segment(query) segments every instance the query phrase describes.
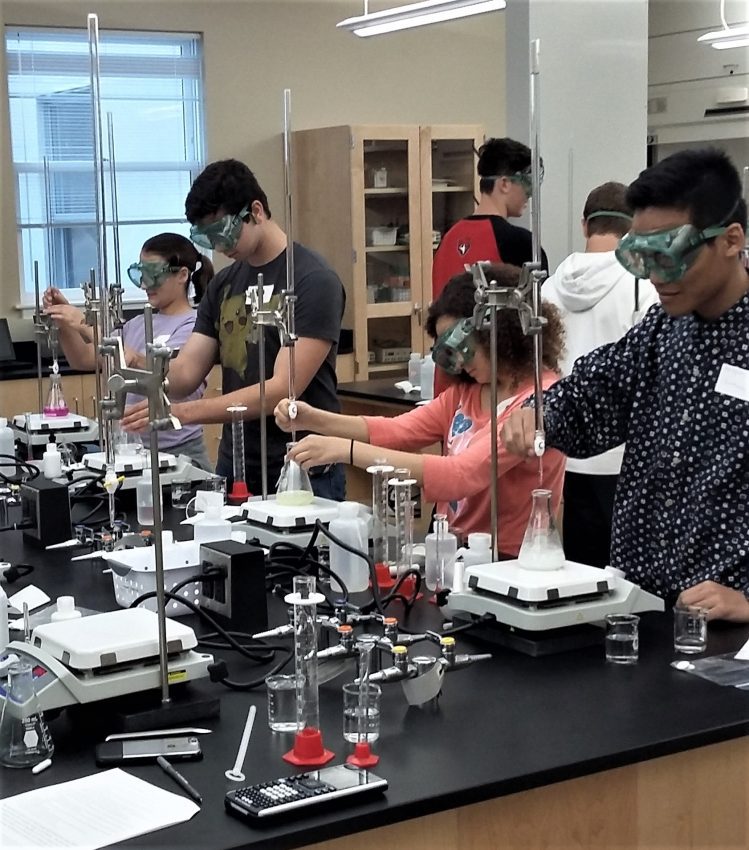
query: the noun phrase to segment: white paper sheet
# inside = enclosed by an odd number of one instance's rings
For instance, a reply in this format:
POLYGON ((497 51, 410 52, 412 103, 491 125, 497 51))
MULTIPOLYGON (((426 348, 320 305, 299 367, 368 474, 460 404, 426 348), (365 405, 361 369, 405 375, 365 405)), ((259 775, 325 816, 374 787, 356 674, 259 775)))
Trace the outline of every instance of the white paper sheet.
POLYGON ((739 650, 734 657, 738 660, 749 660, 749 640, 739 650))
POLYGON ((32 584, 10 596, 8 600, 10 606, 22 612, 24 603, 28 603, 29 612, 50 602, 50 598, 46 593, 36 586, 32 584))
POLYGON ((199 811, 199 807, 186 797, 169 792, 116 768, 71 781, 30 791, 0 801, 0 833, 3 850, 30 850, 74 847, 78 850, 92 850, 189 820, 199 811))

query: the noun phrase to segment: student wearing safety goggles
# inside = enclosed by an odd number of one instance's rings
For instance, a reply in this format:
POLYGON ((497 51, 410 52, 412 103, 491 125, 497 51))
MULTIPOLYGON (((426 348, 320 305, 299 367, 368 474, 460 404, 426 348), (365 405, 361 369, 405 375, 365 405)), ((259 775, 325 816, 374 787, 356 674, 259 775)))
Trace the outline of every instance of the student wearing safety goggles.
MULTIPOLYGON (((364 469, 381 459, 396 467, 406 467, 422 486, 425 499, 436 502, 438 512, 446 513, 451 530, 464 537, 473 532, 489 532, 491 527, 490 498, 491 457, 489 332, 474 330, 471 319, 475 305, 475 289, 471 275, 465 273, 452 279, 429 309, 426 330, 436 339, 432 358, 457 379, 433 401, 394 418, 334 415, 299 404, 297 425, 326 436, 307 436, 289 454, 304 466, 342 460, 364 469), (442 441, 444 455, 423 454, 418 451, 442 441)), ((533 339, 522 332, 517 312, 504 310, 498 314, 498 404, 499 425, 533 393, 533 339)), ((499 549, 505 556, 517 557, 531 507, 531 492, 537 484, 538 471, 502 449, 499 459, 499 549)), ((543 305, 548 322, 543 335, 544 387, 558 379, 558 362, 563 346, 563 328, 556 308, 543 305)), ((554 510, 560 505, 565 458, 555 450, 546 455, 544 485, 552 489, 554 510)), ((502 286, 517 286, 520 269, 504 265, 490 268, 488 274, 502 286)), ((276 407, 276 421, 283 430, 290 430, 287 399, 276 407)))
MULTIPOLYGON (((278 304, 286 283, 287 236, 271 216, 267 198, 250 168, 234 159, 210 164, 195 180, 186 198, 186 216, 191 225, 191 239, 199 246, 216 250, 233 262, 216 275, 201 302, 194 332, 169 369, 170 393, 183 396, 198 387, 216 362, 222 365, 222 395, 173 405, 173 413, 185 424, 224 422, 216 472, 231 481, 233 472, 230 406, 246 405, 245 425, 246 483, 251 493, 261 492, 259 348, 253 337, 251 310, 244 301, 249 287, 255 287, 262 274, 267 303, 278 304)), ((296 242, 294 246, 295 304, 295 387, 298 397, 326 410, 339 411, 335 371, 336 355, 345 298, 341 280, 319 255, 296 242)), ((269 412, 289 391, 289 349, 282 346, 276 328, 264 326, 265 344, 266 403, 269 412)), ((340 499, 344 498, 343 468, 333 466, 314 469, 310 475, 316 495, 340 499)), ((281 471, 287 438, 268 417, 268 480, 272 487, 281 471)), ((143 428, 146 413, 141 407, 128 412, 121 422, 129 430, 143 428)))
MULTIPOLYGON (((682 151, 643 171, 629 188, 626 199, 635 211, 631 229, 616 249, 620 263, 633 275, 651 278, 661 302, 620 340, 577 360, 573 372, 545 394, 546 443, 573 457, 587 457, 627 442, 615 500, 610 563, 625 571, 629 579, 669 601, 706 608, 709 618, 749 622, 749 538, 747 516, 749 482, 749 277, 742 261, 746 229, 746 207, 737 170, 724 153, 714 149, 682 151)), ((522 410, 509 418, 502 435, 506 448, 521 457, 531 452, 535 419, 532 410, 522 410)))
MULTIPOLYGON (((194 301, 198 303, 213 274, 213 267, 209 259, 200 253, 188 239, 177 233, 162 233, 147 240, 141 249, 139 261, 128 268, 128 276, 133 284, 143 290, 155 312, 153 318, 154 339, 160 338, 175 351, 182 348, 191 334, 196 320, 197 312, 190 302, 188 290, 192 287, 194 301)), ((94 370, 95 354, 91 327, 85 323, 83 312, 69 303, 60 290, 53 287, 44 292, 43 302, 46 314, 52 317, 59 329, 61 346, 70 366, 82 370, 94 370)), ((178 431, 158 431, 159 448, 167 452, 186 455, 199 467, 210 471, 212 466, 206 452, 200 425, 189 425, 178 431)), ((145 366, 145 321, 142 313, 124 323, 121 331, 127 364, 136 368, 145 366)), ((185 399, 199 399, 202 395, 206 384, 201 384, 185 399)), ((132 395, 128 397, 128 404, 136 404, 140 397, 132 395)))
MULTIPOLYGON (((520 267, 532 259, 532 237, 528 229, 510 223, 509 219, 522 216, 532 195, 531 151, 526 145, 509 138, 491 138, 478 150, 479 201, 473 214, 460 220, 443 235, 433 261, 432 272, 432 298, 436 299, 448 281, 454 276, 464 272, 467 266, 480 261, 511 264, 520 267)), ((438 369, 436 373, 436 388, 439 393, 448 384, 444 373, 438 369)), ((543 269, 549 269, 546 255, 542 252, 543 269)), ((543 165, 540 176, 543 181, 543 165)))

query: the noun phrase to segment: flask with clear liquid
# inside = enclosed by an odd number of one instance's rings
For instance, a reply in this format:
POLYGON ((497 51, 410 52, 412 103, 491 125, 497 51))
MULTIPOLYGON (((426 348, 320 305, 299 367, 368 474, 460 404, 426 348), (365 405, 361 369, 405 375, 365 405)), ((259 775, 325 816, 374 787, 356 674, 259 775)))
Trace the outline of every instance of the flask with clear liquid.
POLYGON ((537 489, 532 491, 532 509, 518 557, 518 565, 522 568, 532 570, 556 570, 564 565, 565 556, 551 508, 551 490, 537 489))
POLYGON ((296 445, 295 441, 286 444, 287 456, 277 484, 276 501, 280 504, 288 506, 301 506, 310 504, 315 499, 308 473, 299 464, 288 457, 288 453, 296 445))
POLYGON ((0 764, 7 767, 18 768, 32 767, 53 755, 54 747, 44 716, 39 706, 34 684, 32 665, 22 660, 11 665, 8 671, 7 693, 0 716, 0 764))

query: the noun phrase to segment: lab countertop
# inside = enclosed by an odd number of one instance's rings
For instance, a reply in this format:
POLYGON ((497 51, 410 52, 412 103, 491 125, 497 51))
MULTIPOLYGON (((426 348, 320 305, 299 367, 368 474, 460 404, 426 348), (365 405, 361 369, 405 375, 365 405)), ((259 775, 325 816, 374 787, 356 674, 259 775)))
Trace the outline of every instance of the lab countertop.
MULTIPOLYGON (((594 773, 744 736, 749 715, 749 692, 722 687, 673 669, 671 614, 645 614, 641 620, 639 665, 626 667, 605 664, 603 645, 536 659, 493 647, 493 658, 447 675, 439 703, 424 709, 408 707, 398 684, 383 686, 380 739, 374 748, 382 759, 374 770, 391 783, 385 797, 339 809, 333 809, 254 829, 224 814, 223 793, 236 786, 224 778, 224 771, 232 766, 249 704, 256 704, 258 713, 245 764, 246 785, 294 773, 280 757, 292 745, 292 736, 271 733, 265 723, 266 703, 263 689, 241 694, 204 681, 194 689, 221 695, 221 718, 199 723, 215 731, 201 739, 205 760, 181 764, 180 770, 205 798, 201 812, 189 822, 130 841, 124 846, 191 847, 207 850, 295 848, 594 773)), ((34 563, 36 571, 10 588, 14 591, 33 581, 52 596, 75 593, 77 605, 113 609, 112 579, 97 561, 69 564, 65 552, 44 553, 24 547, 19 531, 0 534, 3 559, 34 563)), ((28 771, 3 771, 0 797, 94 773, 94 733, 68 711, 49 725, 56 745, 52 768, 35 777, 28 771)), ((336 752, 336 764, 349 752, 341 731, 341 684, 354 678, 353 665, 342 676, 320 686, 321 723, 326 746, 336 752)), ((710 627, 708 654, 738 649, 749 633, 747 626, 710 627)), ((415 630, 438 627, 441 618, 435 606, 420 602, 400 625, 415 630)), ((173 792, 173 783, 154 765, 127 767, 133 774, 173 792)), ((255 679, 261 672, 226 653, 232 679, 255 679)), ((457 637, 459 652, 475 652, 487 649, 462 634, 457 637)), ((272 614, 281 615, 280 603, 272 602, 272 614)), ((419 643, 418 648, 433 653, 433 647, 419 643)))
POLYGON ((394 386, 395 380, 391 378, 382 378, 363 381, 358 381, 340 384, 338 386, 338 396, 365 401, 370 401, 390 404, 401 405, 406 409, 414 407, 421 399, 420 393, 416 392, 406 394, 394 386))

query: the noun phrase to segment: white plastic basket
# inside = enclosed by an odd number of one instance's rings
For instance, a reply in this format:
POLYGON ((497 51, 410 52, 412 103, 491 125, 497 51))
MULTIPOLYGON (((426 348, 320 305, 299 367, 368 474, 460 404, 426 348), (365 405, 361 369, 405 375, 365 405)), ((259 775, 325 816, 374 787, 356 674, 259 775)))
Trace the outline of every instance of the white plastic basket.
MULTIPOLYGON (((155 549, 151 546, 115 551, 106 555, 106 560, 111 568, 116 602, 123 608, 129 607, 141 594, 156 591, 155 560, 155 549)), ((198 573, 200 569, 199 554, 199 545, 192 541, 164 545, 165 590, 169 591, 179 583, 198 573)), ((192 608, 167 598, 166 607, 166 615, 172 617, 178 617, 193 613, 192 608)), ((187 585, 179 591, 179 595, 198 605, 200 584, 195 582, 187 585)), ((140 606, 156 612, 156 597, 143 601, 140 606)))

